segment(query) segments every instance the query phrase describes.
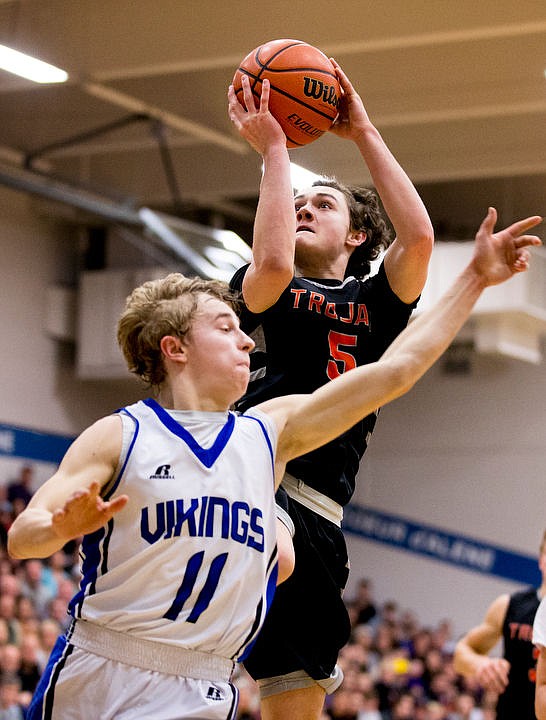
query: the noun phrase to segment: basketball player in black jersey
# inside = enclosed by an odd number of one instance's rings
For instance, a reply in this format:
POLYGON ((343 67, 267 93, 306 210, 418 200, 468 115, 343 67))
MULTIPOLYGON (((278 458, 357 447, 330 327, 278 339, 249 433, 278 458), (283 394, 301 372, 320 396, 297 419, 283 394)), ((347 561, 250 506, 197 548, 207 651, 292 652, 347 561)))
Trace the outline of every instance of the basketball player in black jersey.
POLYGON ((510 595, 504 594, 497 597, 489 607, 481 624, 470 630, 457 644, 454 657, 455 670, 463 675, 474 678, 485 688, 499 693, 496 720, 535 720, 535 687, 537 651, 532 640, 533 623, 541 598, 546 595, 546 531, 539 549, 539 565, 542 575, 541 588, 528 588, 510 595), (504 650, 503 657, 488 657, 489 653, 502 637, 504 650))
MULTIPOLYGON (((260 107, 255 108, 247 78, 242 78, 246 111, 229 88, 229 114, 238 131, 263 158, 264 168, 254 229, 252 262, 235 274, 231 287, 241 290, 246 307, 241 324, 257 343, 249 391, 238 406, 241 410, 275 396, 310 392, 352 368, 377 360, 407 324, 425 283, 433 244, 433 231, 429 216, 414 186, 369 119, 361 99, 339 66, 335 65, 342 89, 340 114, 331 132, 356 144, 396 234, 393 242, 373 190, 348 187, 327 178, 293 196, 289 159, 284 132, 268 110, 268 82, 263 83, 260 107), (369 263, 385 250, 385 255, 378 273, 363 280, 370 270, 369 263)), ((294 533, 295 569, 290 578, 278 588, 272 608, 246 668, 260 684, 263 720, 314 720, 319 717, 326 692, 333 692, 343 680, 336 663, 339 650, 349 638, 350 622, 341 596, 348 576, 347 550, 341 527, 342 509, 353 495, 359 463, 376 420, 376 412, 328 445, 289 463, 277 501, 294 533)))

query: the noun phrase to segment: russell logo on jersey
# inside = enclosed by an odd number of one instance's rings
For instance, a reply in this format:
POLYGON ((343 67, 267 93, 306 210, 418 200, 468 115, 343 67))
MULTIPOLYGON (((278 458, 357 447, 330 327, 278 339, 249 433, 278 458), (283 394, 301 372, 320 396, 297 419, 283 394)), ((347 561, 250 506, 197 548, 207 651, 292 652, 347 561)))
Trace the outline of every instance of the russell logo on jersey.
POLYGON ((174 475, 170 473, 170 467, 169 463, 164 465, 161 465, 156 469, 154 473, 149 476, 149 479, 174 479, 174 475))
POLYGON ((222 692, 217 688, 213 686, 209 686, 206 697, 209 701, 210 700, 220 701, 224 699, 223 696, 222 692))

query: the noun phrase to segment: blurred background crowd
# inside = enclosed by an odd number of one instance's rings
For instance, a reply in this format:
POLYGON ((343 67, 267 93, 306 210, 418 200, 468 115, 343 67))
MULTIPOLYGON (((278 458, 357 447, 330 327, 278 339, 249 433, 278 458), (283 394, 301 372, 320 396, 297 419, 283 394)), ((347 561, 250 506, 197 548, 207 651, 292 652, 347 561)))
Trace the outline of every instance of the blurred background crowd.
MULTIPOLYGON (((419 621, 414 610, 402 606, 395 599, 374 597, 372 579, 362 578, 357 583, 353 596, 345 598, 353 626, 352 637, 341 653, 340 661, 345 677, 342 685, 326 702, 322 720, 494 720, 496 696, 455 673, 452 660, 455 643, 449 618, 430 626, 419 621)), ((31 496, 32 466, 22 466, 19 476, 0 485, 0 720, 24 720, 25 712, 57 636, 69 625, 67 606, 79 584, 79 542, 75 541, 45 560, 32 559, 19 562, 8 557, 6 546, 7 531, 14 518, 25 506, 31 496)), ((257 686, 241 667, 237 667, 235 682, 241 692, 237 720, 260 720, 257 686)))

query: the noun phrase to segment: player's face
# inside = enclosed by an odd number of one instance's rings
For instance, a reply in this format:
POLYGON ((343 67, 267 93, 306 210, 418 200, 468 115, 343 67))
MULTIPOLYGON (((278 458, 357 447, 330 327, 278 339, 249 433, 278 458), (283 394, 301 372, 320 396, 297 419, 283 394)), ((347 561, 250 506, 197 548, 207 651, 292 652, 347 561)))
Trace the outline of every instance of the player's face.
POLYGON ((199 308, 185 341, 188 353, 188 366, 200 395, 209 400, 219 409, 226 409, 244 394, 248 385, 250 364, 249 353, 254 347, 254 341, 240 329, 238 318, 232 309, 223 302, 204 293, 199 299, 199 308))
POLYGON ((301 192, 295 196, 296 224, 296 258, 310 254, 315 257, 323 257, 325 262, 332 258, 338 257, 340 253, 344 251, 346 242, 350 234, 350 220, 349 211, 345 197, 341 191, 327 186, 315 186, 301 192))

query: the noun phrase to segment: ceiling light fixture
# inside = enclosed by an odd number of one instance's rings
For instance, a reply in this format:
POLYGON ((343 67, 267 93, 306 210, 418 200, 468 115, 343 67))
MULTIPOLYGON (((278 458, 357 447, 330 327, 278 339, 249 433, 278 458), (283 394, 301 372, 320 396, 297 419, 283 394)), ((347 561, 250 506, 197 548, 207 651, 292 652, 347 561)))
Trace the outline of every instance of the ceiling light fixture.
POLYGON ((313 182, 322 176, 316 174, 309 170, 301 166, 291 162, 291 176, 294 189, 298 190, 304 187, 311 186, 313 182))
POLYGON ((0 44, 0 68, 9 72, 38 83, 58 83, 65 82, 68 78, 68 74, 63 70, 52 65, 0 44))

